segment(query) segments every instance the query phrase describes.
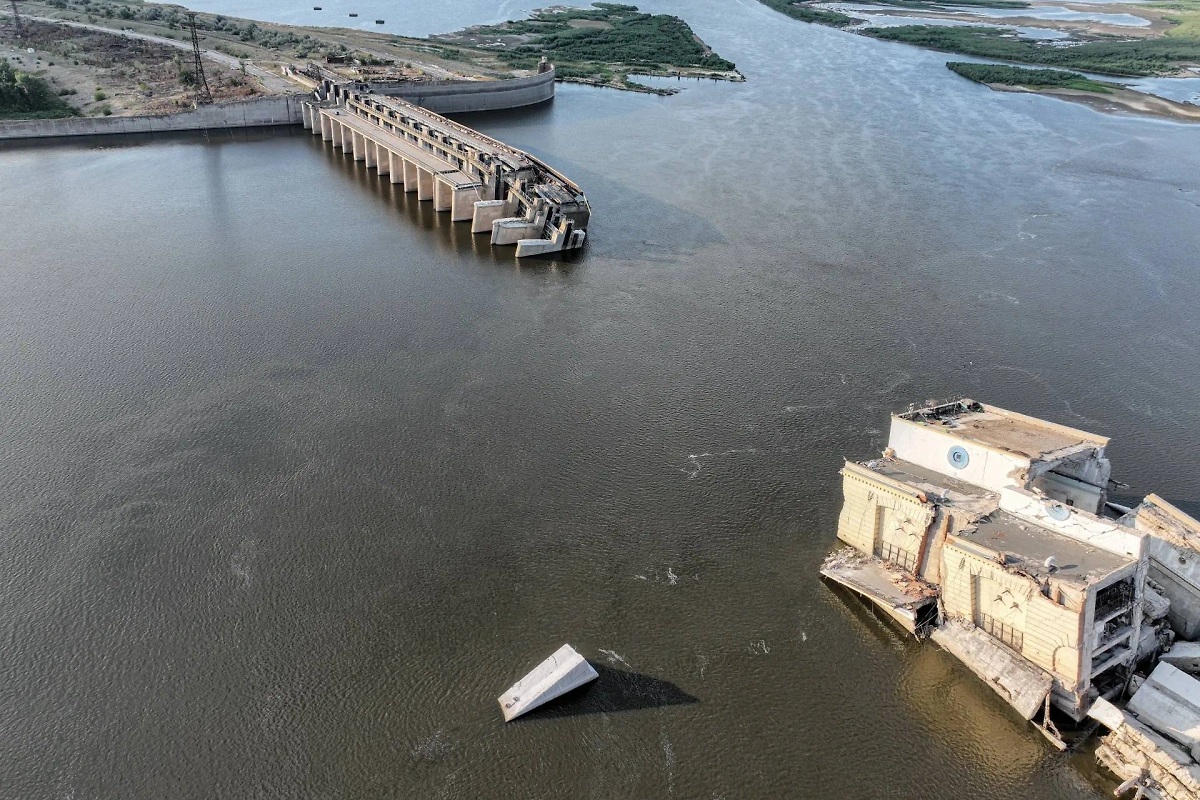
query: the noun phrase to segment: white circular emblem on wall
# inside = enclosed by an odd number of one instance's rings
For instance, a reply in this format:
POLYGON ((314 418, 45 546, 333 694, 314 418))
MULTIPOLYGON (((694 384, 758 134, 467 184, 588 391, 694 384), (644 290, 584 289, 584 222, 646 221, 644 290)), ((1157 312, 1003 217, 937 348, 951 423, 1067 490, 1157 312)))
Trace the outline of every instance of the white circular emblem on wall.
POLYGON ((951 466, 957 469, 963 469, 968 465, 970 460, 968 452, 962 446, 954 446, 947 452, 947 458, 951 466))

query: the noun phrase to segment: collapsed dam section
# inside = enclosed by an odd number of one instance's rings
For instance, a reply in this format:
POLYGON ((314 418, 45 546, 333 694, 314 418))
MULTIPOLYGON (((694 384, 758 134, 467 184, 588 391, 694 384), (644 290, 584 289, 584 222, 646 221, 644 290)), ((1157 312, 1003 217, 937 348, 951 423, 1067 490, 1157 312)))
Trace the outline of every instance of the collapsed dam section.
POLYGON ((337 84, 325 79, 314 92, 314 99, 303 104, 302 123, 305 128, 395 184, 402 184, 405 192, 415 192, 419 201, 432 201, 435 210, 449 212, 451 221, 471 221, 473 233, 490 232, 492 245, 516 245, 517 258, 580 249, 584 243, 591 209, 580 187, 535 157, 408 101, 365 84, 337 84))

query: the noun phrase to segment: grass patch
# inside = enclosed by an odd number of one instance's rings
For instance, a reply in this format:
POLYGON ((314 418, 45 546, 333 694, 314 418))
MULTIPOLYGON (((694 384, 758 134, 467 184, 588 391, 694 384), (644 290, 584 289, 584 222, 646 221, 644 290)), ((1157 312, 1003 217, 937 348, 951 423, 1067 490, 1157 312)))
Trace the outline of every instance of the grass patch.
POLYGON ((1170 12, 1169 14, 1164 14, 1164 18, 1173 23, 1174 27, 1167 30, 1164 35, 1170 37, 1200 40, 1200 0, 1174 0, 1170 2, 1159 2, 1151 3, 1149 7, 1170 12))
POLYGON ((1070 47, 1053 47, 1015 38, 1007 28, 965 28, 919 25, 888 28, 866 28, 861 33, 882 40, 902 42, 937 50, 1005 61, 1067 68, 1120 76, 1147 76, 1171 73, 1178 63, 1200 61, 1200 39, 1164 38, 1132 41, 1092 42, 1070 47))
POLYGON ((1030 88, 1057 87, 1068 88, 1111 95, 1113 85, 1096 81, 1078 73, 1049 69, 1032 69, 1003 65, 960 62, 947 62, 946 66, 956 73, 977 83, 1022 86, 1030 88))
POLYGON ((69 118, 78 116, 78 114, 73 108, 64 109, 37 111, 26 111, 0 112, 0 121, 11 120, 43 120, 69 118))

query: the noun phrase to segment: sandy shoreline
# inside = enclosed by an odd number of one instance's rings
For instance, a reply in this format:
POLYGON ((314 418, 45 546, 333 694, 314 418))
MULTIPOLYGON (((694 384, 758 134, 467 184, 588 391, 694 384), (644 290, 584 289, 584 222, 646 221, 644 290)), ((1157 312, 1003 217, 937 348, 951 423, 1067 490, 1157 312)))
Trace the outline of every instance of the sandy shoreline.
POLYGON ((1000 84, 986 84, 993 90, 1005 92, 1049 95, 1084 104, 1104 113, 1130 113, 1153 116, 1178 121, 1200 122, 1200 106, 1187 103, 1180 103, 1130 89, 1113 89, 1111 95, 1060 87, 1046 87, 1034 89, 1029 87, 1000 84))

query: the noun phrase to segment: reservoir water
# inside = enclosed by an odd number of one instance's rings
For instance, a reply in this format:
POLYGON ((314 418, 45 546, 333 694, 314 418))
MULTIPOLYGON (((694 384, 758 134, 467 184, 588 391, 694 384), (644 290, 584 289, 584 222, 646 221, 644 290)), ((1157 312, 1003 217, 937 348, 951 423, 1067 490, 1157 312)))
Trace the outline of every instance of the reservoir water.
POLYGON ((653 9, 679 14, 748 76, 745 84, 686 82, 673 98, 564 86, 546 107, 465 119, 485 132, 537 154, 584 186, 595 210, 588 247, 574 260, 519 264, 305 133, 10 148, 0 152, 0 643, 0 796, 19 798, 434 798, 582 796, 600 798, 1103 798, 1115 785, 1085 753, 1059 754, 947 654, 906 639, 816 577, 835 536, 842 457, 867 458, 883 447, 888 411, 956 392, 1110 436, 1117 477, 1200 513, 1200 288, 1200 148, 1194 126, 1107 115, 1051 98, 991 92, 948 72, 943 55, 791 21, 752 1, 656 2, 653 9), (606 670, 594 693, 505 726, 495 697, 565 641, 606 670))

